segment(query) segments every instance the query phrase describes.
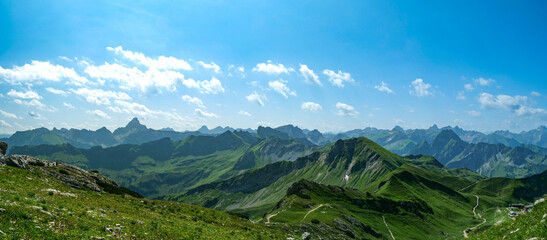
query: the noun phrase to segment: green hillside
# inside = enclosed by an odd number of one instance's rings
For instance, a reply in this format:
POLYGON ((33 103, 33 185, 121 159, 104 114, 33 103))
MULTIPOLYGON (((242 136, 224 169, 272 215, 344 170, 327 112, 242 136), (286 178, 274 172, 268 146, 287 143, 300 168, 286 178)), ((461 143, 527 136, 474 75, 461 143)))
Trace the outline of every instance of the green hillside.
POLYGON ((236 176, 245 170, 280 161, 292 161, 311 152, 315 147, 308 146, 293 140, 283 140, 275 138, 260 139, 247 132, 240 131, 228 132, 215 136, 191 136, 181 141, 172 141, 166 138, 138 145, 125 144, 107 148, 95 147, 88 149, 80 149, 67 144, 12 147, 10 153, 29 155, 53 161, 65 162, 89 170, 97 170, 124 186, 136 191, 147 197, 155 198, 168 194, 183 192, 191 188, 236 176))
POLYGON ((51 167, 29 165, 27 169, 23 169, 9 166, 0 166, 0 237, 11 239, 79 239, 102 238, 137 239, 193 239, 197 238, 214 239, 283 239, 300 236, 303 232, 289 230, 289 228, 273 227, 262 224, 254 224, 237 216, 201 207, 178 203, 144 199, 124 194, 120 195, 108 193, 108 188, 101 187, 100 192, 87 189, 77 189, 58 178, 52 176, 51 172, 66 170, 81 181, 95 181, 90 177, 97 173, 89 173, 74 171, 70 167, 62 166, 51 167))

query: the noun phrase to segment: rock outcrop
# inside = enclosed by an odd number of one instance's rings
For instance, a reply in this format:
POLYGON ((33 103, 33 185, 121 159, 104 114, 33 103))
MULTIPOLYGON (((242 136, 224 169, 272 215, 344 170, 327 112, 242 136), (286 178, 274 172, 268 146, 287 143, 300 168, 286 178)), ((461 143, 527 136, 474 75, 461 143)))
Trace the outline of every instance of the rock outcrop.
POLYGON ((0 141, 0 156, 6 155, 7 149, 8 149, 8 145, 7 143, 2 141, 1 143, 0 141))
POLYGON ((10 166, 29 170, 30 171, 41 171, 60 180, 71 187, 78 189, 86 189, 98 192, 102 192, 102 191, 115 194, 127 194, 136 197, 142 197, 140 194, 120 186, 115 182, 107 178, 98 172, 96 171, 87 171, 77 167, 68 164, 57 162, 49 161, 25 155, 14 155, 10 156, 0 155, 0 166, 10 166))

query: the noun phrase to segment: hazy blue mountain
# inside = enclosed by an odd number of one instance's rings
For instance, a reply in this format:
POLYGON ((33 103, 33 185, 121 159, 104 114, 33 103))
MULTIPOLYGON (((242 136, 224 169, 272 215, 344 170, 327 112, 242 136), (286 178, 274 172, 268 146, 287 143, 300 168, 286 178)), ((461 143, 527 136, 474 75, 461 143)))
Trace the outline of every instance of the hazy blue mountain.
POLYGON ((419 144, 408 153, 415 154, 432 155, 448 168, 468 168, 481 174, 488 177, 523 177, 543 172, 547 169, 547 156, 543 154, 543 148, 535 148, 536 152, 524 147, 520 146, 512 148, 501 144, 477 143, 470 143, 463 141, 453 130, 442 130, 430 145, 426 140, 419 144))

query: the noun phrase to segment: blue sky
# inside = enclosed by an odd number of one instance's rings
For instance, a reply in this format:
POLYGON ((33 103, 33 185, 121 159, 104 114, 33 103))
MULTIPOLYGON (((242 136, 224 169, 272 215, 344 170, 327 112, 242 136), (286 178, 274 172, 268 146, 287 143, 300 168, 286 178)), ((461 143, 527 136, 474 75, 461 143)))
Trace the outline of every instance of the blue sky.
POLYGON ((433 124, 459 126, 463 128, 483 131, 504 130, 519 131, 532 129, 547 122, 547 8, 545 1, 453 1, 274 1, 90 1, 0 1, 0 134, 44 126, 48 128, 56 127, 96 129, 105 126, 112 130, 127 123, 134 115, 151 128, 171 127, 177 130, 194 130, 203 125, 255 128, 259 125, 277 126, 291 123, 304 128, 335 132, 366 127, 391 128, 397 124, 405 128, 427 128, 433 124))

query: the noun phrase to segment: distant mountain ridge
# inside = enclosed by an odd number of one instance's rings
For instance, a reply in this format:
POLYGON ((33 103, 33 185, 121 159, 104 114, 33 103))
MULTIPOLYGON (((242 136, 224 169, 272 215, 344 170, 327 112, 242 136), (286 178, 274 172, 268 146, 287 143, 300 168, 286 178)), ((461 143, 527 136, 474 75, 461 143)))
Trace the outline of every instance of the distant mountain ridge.
POLYGON ((430 145, 426 140, 422 142, 408 152, 411 154, 420 154, 433 156, 448 168, 460 168, 465 167, 488 177, 524 177, 540 173, 547 170, 547 157, 544 153, 544 149, 538 147, 534 151, 522 146, 513 147, 509 147, 502 144, 476 143, 470 143, 463 141, 453 130, 444 130, 437 135, 430 145))

